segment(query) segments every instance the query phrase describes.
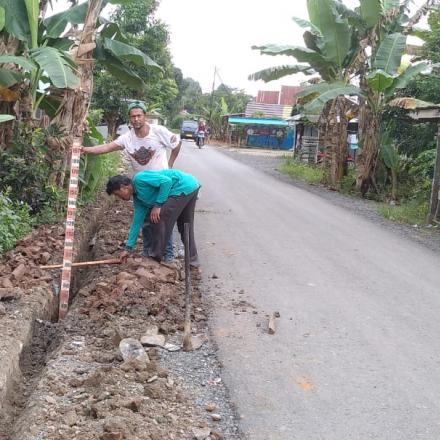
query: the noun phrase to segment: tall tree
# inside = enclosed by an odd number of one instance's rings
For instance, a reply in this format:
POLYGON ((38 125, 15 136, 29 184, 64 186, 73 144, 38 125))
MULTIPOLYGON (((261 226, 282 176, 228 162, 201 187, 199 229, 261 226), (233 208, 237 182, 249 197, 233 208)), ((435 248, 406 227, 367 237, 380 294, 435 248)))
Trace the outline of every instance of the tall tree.
POLYGON ((308 0, 307 5, 310 21, 297 18, 292 19, 299 25, 307 30, 303 35, 305 47, 273 45, 267 45, 253 48, 260 50, 262 54, 271 55, 286 55, 294 57, 297 61, 304 64, 285 65, 269 68, 251 75, 249 79, 269 81, 296 73, 302 73, 306 75, 318 75, 325 83, 316 85, 302 95, 306 96, 311 89, 322 99, 321 107, 317 106, 311 111, 320 113, 323 106, 320 128, 321 138, 328 151, 328 155, 330 159, 330 183, 336 188, 346 172, 347 142, 347 123, 346 112, 353 105, 342 96, 358 91, 350 83, 353 67, 359 48, 359 41, 356 34, 356 30, 344 13, 346 9, 341 10, 337 7, 339 3, 333 0, 308 0), (332 90, 327 85, 333 83, 336 87, 332 90))
POLYGON ((175 82, 174 69, 168 48, 169 40, 168 31, 165 24, 155 18, 155 15, 159 2, 151 0, 133 0, 120 5, 113 14, 112 19, 118 26, 127 43, 152 57, 157 64, 161 66, 161 70, 146 70, 140 67, 134 69, 140 81, 136 84, 123 84, 121 80, 109 78, 109 65, 98 65, 95 71, 95 82, 97 86, 93 99, 93 108, 101 108, 104 112, 104 117, 109 128, 109 136, 114 139, 118 125, 127 117, 125 113, 127 100, 132 99, 137 99, 145 101, 149 107, 156 109, 168 116, 170 105, 178 94, 178 90, 175 82))

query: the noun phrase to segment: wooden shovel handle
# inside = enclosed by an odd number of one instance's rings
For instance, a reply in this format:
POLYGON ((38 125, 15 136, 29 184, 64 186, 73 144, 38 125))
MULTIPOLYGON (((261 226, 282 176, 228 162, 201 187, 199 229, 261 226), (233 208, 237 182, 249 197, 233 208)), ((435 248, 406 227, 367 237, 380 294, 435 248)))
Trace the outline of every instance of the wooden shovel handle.
MULTIPOLYGON (((118 259, 108 259, 104 260, 100 260, 83 262, 72 263, 72 267, 83 267, 107 264, 120 264, 122 260, 118 259)), ((61 268, 64 266, 61 264, 54 264, 56 265, 52 265, 40 266, 40 269, 54 269, 61 268)))

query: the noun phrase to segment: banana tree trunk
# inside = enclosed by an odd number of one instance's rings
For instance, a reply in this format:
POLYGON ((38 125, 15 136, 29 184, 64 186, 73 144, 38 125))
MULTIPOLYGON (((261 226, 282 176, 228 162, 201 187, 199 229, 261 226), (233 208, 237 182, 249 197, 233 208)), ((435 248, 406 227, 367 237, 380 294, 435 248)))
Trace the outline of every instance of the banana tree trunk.
POLYGON ((119 114, 117 113, 113 113, 108 115, 105 119, 107 126, 108 129, 107 140, 114 140, 116 137, 117 131, 119 127, 118 120, 119 122, 119 114))
POLYGON ((437 141, 437 145, 436 160, 433 179, 431 193, 430 205, 429 210, 427 221, 430 224, 434 222, 440 222, 440 122, 438 125, 437 141))
POLYGON ((339 188, 343 177, 347 174, 347 154, 348 150, 347 131, 348 121, 346 115, 347 110, 346 99, 343 97, 339 97, 336 104, 337 112, 336 120, 337 134, 337 139, 335 161, 335 174, 334 179, 337 187, 339 188))
POLYGON ((359 139, 360 149, 356 163, 357 168, 356 189, 360 191, 364 195, 367 193, 371 185, 374 185, 374 174, 378 158, 379 144, 379 128, 380 130, 379 116, 366 101, 361 104, 359 115, 359 139))
POLYGON ((320 128, 320 135, 323 139, 326 150, 326 154, 323 159, 323 165, 330 167, 330 186, 338 190, 342 178, 346 175, 347 169, 346 163, 347 155, 347 119, 345 115, 346 111, 346 107, 345 98, 339 97, 327 104, 323 111, 320 128))
POLYGON ((392 170, 391 168, 391 181, 392 185, 391 190, 391 196, 392 200, 396 201, 397 200, 398 182, 398 176, 397 171, 394 167, 392 170))
MULTIPOLYGON (((6 114, 13 115, 20 119, 20 106, 15 107, 16 102, 19 101, 22 93, 22 88, 25 88, 24 84, 16 84, 8 89, 4 89, 0 101, 0 114, 6 114), (17 113, 13 110, 17 109, 17 113)), ((15 125, 17 121, 14 120, 0 124, 0 149, 4 149, 8 147, 12 144, 15 125)), ((18 40, 4 34, 0 36, 0 54, 5 55, 15 55, 17 51, 19 44, 18 40)), ((14 70, 18 68, 13 64, 1 66, 10 70, 14 70)))
POLYGON ((59 186, 63 185, 69 159, 69 150, 74 138, 78 138, 82 139, 84 127, 84 123, 90 103, 93 86, 93 50, 96 46, 95 42, 96 24, 102 4, 102 0, 90 0, 86 17, 79 44, 74 50, 73 57, 78 67, 78 75, 80 79, 80 84, 74 89, 67 89, 62 102, 56 116, 52 121, 52 124, 58 124, 68 135, 59 140, 63 154, 63 161, 61 166, 52 177, 53 182, 59 186))

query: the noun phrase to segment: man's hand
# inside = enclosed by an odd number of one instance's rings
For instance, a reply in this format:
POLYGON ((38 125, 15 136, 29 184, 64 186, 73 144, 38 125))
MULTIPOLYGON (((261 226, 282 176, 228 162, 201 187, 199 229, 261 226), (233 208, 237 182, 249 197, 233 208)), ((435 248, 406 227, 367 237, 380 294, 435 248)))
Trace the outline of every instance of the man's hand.
MULTIPOLYGON (((180 151, 182 143, 182 141, 180 141, 176 148, 174 148, 171 152, 168 164, 169 169, 172 169, 174 165, 174 163, 180 151)), ((174 135, 172 139, 175 137, 174 135)))
POLYGON ((89 154, 96 155, 103 154, 123 149, 124 148, 120 146, 114 142, 104 144, 90 147, 80 146, 80 150, 82 154, 89 154))
POLYGON ((126 263, 128 258, 129 257, 131 253, 129 251, 125 250, 119 255, 119 257, 122 263, 126 263))
POLYGON ((159 223, 160 219, 160 215, 161 209, 160 207, 155 207, 151 209, 150 215, 150 219, 152 223, 159 223))

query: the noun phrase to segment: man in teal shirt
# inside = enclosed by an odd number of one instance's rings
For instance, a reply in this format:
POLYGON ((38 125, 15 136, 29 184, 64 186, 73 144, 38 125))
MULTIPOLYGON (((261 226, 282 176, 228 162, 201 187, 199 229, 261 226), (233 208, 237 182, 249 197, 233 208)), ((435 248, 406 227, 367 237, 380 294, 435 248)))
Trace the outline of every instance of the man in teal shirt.
POLYGON ((146 216, 149 215, 152 226, 152 243, 149 256, 157 261, 162 261, 166 246, 176 222, 183 241, 184 223, 190 223, 190 265, 198 268, 199 262, 194 237, 194 213, 197 196, 200 185, 196 178, 191 175, 178 170, 168 169, 158 171, 142 171, 135 175, 133 179, 122 175, 115 176, 109 179, 106 190, 108 194, 112 194, 121 199, 127 201, 133 199, 134 210, 132 223, 129 232, 125 250, 121 255, 121 260, 125 260, 133 249, 146 216))

